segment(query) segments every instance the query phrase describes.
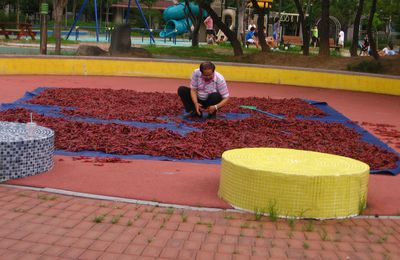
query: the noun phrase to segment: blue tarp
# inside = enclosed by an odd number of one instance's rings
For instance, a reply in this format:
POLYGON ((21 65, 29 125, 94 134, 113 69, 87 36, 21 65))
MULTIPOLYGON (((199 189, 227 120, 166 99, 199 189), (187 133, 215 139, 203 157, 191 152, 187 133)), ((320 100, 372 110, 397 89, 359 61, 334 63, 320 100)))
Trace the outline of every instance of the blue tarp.
MULTIPOLYGON (((12 103, 6 104, 1 104, 0 111, 21 107, 34 111, 48 117, 65 118, 69 120, 105 124, 111 123, 127 125, 142 128, 154 129, 159 128, 165 128, 180 134, 185 135, 193 131, 200 131, 200 130, 186 125, 183 123, 178 124, 170 121, 165 123, 146 123, 133 121, 113 120, 106 120, 97 118, 83 117, 73 117, 62 114, 61 109, 76 109, 73 107, 47 106, 43 105, 28 104, 25 102, 50 87, 40 87, 31 92, 27 92, 23 98, 19 99, 12 103)), ((392 152, 398 154, 395 150, 380 140, 358 125, 352 122, 347 118, 324 102, 305 100, 307 102, 325 112, 326 116, 322 117, 304 117, 298 116, 297 119, 316 120, 324 122, 335 122, 340 123, 355 130, 361 134, 363 141, 374 144, 384 149, 392 152)), ((74 152, 70 152, 56 149, 55 153, 60 155, 79 156, 104 157, 112 157, 124 159, 142 159, 157 160, 172 161, 191 162, 219 164, 221 159, 211 160, 178 159, 166 157, 157 157, 145 155, 126 155, 108 154, 101 152, 88 151, 74 152)), ((400 173, 400 159, 395 169, 375 170, 371 170, 371 173, 386 173, 394 175, 400 173)), ((234 119, 246 118, 251 116, 250 114, 228 113, 221 115, 229 120, 234 119)), ((161 118, 168 121, 167 117, 161 118)))

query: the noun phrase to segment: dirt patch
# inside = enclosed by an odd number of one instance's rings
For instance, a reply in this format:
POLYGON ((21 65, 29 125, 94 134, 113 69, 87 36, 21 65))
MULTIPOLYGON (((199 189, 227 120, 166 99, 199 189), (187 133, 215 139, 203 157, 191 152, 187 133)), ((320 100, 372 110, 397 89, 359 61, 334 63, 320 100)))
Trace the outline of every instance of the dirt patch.
MULTIPOLYGON (((257 64, 283 66, 293 67, 314 68, 332 70, 340 70, 347 71, 348 63, 353 65, 358 64, 364 61, 373 61, 373 57, 337 57, 333 56, 325 57, 311 55, 307 56, 295 54, 281 53, 264 53, 260 52, 240 57, 233 57, 231 61, 257 64)), ((378 60, 382 64, 383 70, 383 74, 394 75, 400 76, 400 55, 395 56, 388 56, 382 57, 378 60)))

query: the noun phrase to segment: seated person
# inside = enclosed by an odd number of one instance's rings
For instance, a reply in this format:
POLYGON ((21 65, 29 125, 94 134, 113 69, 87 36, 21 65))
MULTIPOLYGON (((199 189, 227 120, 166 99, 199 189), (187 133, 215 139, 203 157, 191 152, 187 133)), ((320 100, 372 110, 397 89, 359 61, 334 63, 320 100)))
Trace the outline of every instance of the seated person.
POLYGON ((226 40, 225 35, 221 35, 216 41, 217 44, 224 43, 226 40))
POLYGON ((269 36, 265 38, 266 40, 267 45, 272 49, 273 47, 274 49, 275 42, 274 38, 270 36, 269 36))
POLYGON ((253 27, 252 26, 250 30, 246 35, 246 39, 245 37, 246 45, 247 49, 250 43, 251 44, 255 44, 257 49, 258 47, 258 40, 256 36, 255 35, 255 28, 253 27))
POLYGON ((216 36, 216 40, 217 38, 216 42, 217 44, 227 41, 227 37, 226 36, 222 31, 223 30, 218 30, 218 32, 216 36))
POLYGON ((390 42, 389 42, 387 47, 386 47, 377 53, 381 56, 389 56, 396 55, 396 53, 393 49, 393 44, 390 42))
POLYGON ((369 50, 369 42, 368 35, 365 35, 364 39, 361 44, 361 49, 360 56, 368 56, 369 50))

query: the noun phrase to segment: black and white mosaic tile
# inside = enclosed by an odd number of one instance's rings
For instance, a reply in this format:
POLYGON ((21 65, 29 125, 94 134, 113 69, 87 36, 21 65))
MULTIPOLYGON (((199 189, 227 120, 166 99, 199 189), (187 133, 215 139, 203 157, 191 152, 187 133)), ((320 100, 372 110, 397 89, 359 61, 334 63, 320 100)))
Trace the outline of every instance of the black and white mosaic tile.
POLYGON ((53 166, 54 138, 54 131, 48 128, 37 126, 30 127, 23 123, 0 122, 0 181, 4 181, 21 177, 33 175, 50 170, 53 166))

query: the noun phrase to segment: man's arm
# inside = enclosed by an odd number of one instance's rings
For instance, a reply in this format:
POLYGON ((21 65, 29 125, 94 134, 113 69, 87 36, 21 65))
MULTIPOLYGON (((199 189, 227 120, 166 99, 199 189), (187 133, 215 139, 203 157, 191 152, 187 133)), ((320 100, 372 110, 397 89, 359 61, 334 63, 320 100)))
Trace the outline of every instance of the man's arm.
POLYGON ((207 112, 209 113, 213 113, 220 109, 221 108, 228 102, 229 98, 230 97, 225 97, 227 98, 223 98, 218 104, 210 106, 207 108, 207 112))
POLYGON ((200 112, 200 104, 198 103, 197 90, 198 89, 196 89, 192 87, 191 86, 190 92, 191 98, 194 104, 195 110, 198 115, 202 114, 200 112))

